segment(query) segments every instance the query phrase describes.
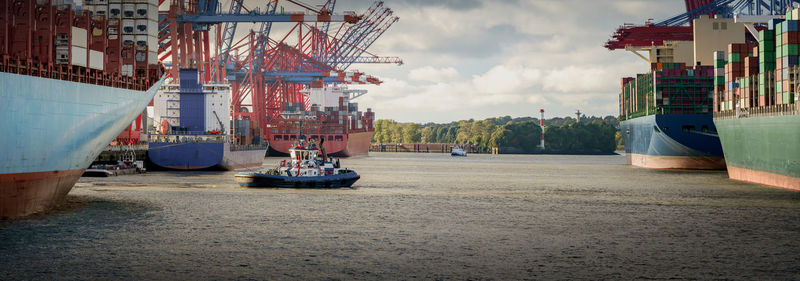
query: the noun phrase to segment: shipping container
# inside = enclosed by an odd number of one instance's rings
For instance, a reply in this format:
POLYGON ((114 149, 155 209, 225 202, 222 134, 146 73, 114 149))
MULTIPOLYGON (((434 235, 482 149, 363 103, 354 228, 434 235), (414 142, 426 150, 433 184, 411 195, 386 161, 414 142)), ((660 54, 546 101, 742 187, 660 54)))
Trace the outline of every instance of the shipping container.
POLYGON ((72 46, 71 49, 71 53, 70 64, 78 66, 87 67, 87 49, 82 47, 76 46, 72 46))

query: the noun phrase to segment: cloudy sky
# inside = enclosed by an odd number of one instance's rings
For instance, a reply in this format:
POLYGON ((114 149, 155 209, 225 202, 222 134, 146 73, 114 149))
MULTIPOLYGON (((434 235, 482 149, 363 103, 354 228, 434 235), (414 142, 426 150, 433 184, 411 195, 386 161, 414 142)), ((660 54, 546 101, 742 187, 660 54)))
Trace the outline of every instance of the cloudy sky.
MULTIPOLYGON (((567 116, 579 109, 587 115, 616 115, 618 110, 619 77, 645 72, 648 67, 644 61, 629 52, 605 50, 602 46, 616 28, 623 23, 642 23, 650 18, 659 20, 684 12, 683 1, 675 0, 555 0, 551 1, 527 0, 389 0, 385 2, 400 18, 369 50, 381 56, 400 56, 405 65, 353 65, 350 70, 359 70, 378 77, 386 82, 379 86, 368 86, 369 94, 358 99, 361 109, 372 108, 379 119, 392 119, 403 122, 446 122, 473 118, 478 119, 508 115, 514 117, 538 115, 538 108, 545 108, 547 116, 567 116)), ((366 10, 372 2, 359 0, 338 0, 336 11, 353 10, 360 13, 366 10)), ((300 10, 291 4, 283 4, 287 10, 300 10)))

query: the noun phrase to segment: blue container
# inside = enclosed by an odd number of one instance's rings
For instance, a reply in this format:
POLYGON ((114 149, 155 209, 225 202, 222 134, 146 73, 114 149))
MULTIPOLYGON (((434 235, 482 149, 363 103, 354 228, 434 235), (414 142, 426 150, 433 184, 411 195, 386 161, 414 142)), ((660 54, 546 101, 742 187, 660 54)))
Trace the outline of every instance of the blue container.
POLYGON ((783 27, 784 32, 797 32, 798 30, 798 21, 794 20, 787 20, 785 21, 784 22, 784 29, 783 27))

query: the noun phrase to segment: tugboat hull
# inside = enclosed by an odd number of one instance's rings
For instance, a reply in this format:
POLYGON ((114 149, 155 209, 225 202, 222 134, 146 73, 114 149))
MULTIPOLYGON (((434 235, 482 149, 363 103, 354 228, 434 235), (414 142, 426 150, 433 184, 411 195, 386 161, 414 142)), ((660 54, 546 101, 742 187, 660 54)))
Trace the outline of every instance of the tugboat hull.
POLYGON ((265 187, 288 188, 333 188, 350 187, 361 177, 355 172, 326 176, 298 177, 293 177, 278 175, 272 175, 256 173, 240 173, 235 176, 236 182, 242 187, 265 187))

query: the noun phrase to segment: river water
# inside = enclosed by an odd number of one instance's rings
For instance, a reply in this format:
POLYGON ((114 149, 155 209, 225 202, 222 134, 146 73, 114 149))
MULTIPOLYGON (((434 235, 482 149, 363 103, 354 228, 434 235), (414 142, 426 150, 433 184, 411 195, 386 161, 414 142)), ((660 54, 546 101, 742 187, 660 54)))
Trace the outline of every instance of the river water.
MULTIPOLYGON (((791 192, 727 180, 725 172, 657 171, 626 166, 624 156, 483 155, 455 158, 442 154, 372 153, 369 157, 342 159, 342 165, 356 170, 363 176, 353 188, 329 190, 268 189, 244 189, 235 185, 232 172, 158 172, 109 178, 82 178, 68 197, 67 203, 52 213, 21 220, 0 222, 0 279, 127 279, 131 280, 242 279, 503 279, 741 279, 745 280, 800 279, 800 193, 791 192)), ((266 158, 265 168, 277 164, 283 158, 266 158)))

